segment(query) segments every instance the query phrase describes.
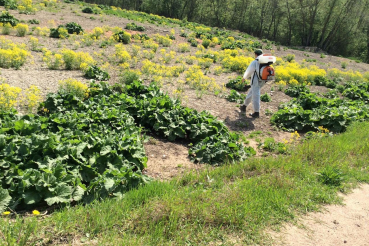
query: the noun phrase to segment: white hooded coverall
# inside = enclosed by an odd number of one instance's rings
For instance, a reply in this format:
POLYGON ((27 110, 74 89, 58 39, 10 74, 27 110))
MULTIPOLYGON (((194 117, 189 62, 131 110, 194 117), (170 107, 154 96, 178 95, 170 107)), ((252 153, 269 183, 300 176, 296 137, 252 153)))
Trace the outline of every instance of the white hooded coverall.
POLYGON ((243 77, 245 79, 247 79, 251 77, 251 88, 248 92, 248 93, 244 102, 244 105, 247 107, 250 103, 252 101, 254 112, 259 112, 260 110, 260 91, 261 87, 265 85, 265 82, 259 82, 258 78, 259 74, 256 75, 255 72, 259 73, 259 66, 258 57, 253 61, 251 63, 246 70, 243 77))

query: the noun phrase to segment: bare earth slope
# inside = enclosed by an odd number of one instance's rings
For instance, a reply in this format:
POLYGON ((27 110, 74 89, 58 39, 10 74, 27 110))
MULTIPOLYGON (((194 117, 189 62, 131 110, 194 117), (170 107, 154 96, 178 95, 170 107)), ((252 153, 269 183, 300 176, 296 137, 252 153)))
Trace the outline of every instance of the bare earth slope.
POLYGON ((369 246, 369 185, 367 184, 355 190, 350 194, 343 197, 345 206, 335 205, 331 205, 324 207, 324 211, 319 213, 312 213, 301 218, 296 225, 288 225, 279 232, 277 233, 271 233, 274 240, 274 245, 279 246, 279 245, 292 246, 300 245, 307 246, 338 246, 342 245, 359 246, 369 246))

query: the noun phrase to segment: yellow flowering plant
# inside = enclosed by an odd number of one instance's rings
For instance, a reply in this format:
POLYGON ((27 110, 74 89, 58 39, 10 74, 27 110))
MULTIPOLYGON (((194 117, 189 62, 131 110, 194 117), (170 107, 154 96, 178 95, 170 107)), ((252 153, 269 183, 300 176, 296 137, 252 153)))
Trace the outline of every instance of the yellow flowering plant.
POLYGON ((0 23, 0 25, 2 28, 2 29, 1 33, 4 35, 9 35, 11 31, 13 28, 11 24, 9 23, 7 23, 3 24, 5 23, 0 23))
POLYGON ((70 94, 77 97, 81 99, 86 98, 89 96, 88 90, 88 86, 83 83, 82 82, 75 79, 70 78, 68 79, 59 81, 59 90, 58 88, 59 93, 66 94, 70 94))
POLYGON ((37 86, 33 85, 32 85, 27 89, 25 90, 23 102, 27 107, 28 111, 31 112, 38 107, 38 106, 42 100, 41 92, 39 88, 37 86))
POLYGON ((125 63, 131 60, 131 56, 126 50, 125 46, 123 44, 119 43, 120 44, 115 45, 115 49, 114 58, 116 62, 121 63, 125 63))
POLYGON ((4 84, 0 84, 0 110, 2 111, 6 111, 16 107, 18 103, 18 99, 21 94, 22 90, 22 89, 18 87, 10 86, 9 84, 3 83, 4 84))
POLYGON ((4 68, 8 68, 12 67, 16 69, 18 69, 26 62, 28 57, 32 57, 28 51, 27 52, 25 44, 20 44, 22 45, 15 44, 9 40, 6 39, 2 37, 0 37, 0 67, 4 68))
POLYGON ((15 27, 17 35, 17 36, 22 37, 24 37, 27 33, 29 30, 29 28, 27 24, 24 24, 20 23, 15 26, 15 27))

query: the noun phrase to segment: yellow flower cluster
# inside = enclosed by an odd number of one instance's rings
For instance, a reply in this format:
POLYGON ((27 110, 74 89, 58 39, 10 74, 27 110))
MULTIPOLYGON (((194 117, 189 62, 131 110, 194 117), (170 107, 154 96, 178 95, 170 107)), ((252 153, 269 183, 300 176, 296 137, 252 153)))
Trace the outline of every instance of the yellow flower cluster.
POLYGON ((221 75, 219 74, 223 73, 223 69, 222 66, 216 66, 214 69, 214 74, 217 75, 221 75))
POLYGON ((38 9, 34 7, 32 3, 32 0, 20 0, 19 5, 18 3, 18 7, 19 13, 30 14, 34 14, 37 10, 38 9))
POLYGON ((17 100, 20 95, 22 91, 21 88, 17 87, 11 86, 8 84, 0 84, 0 110, 4 111, 7 110, 8 110, 16 106, 18 101, 17 100))
POLYGON ((288 84, 297 84, 295 83, 301 84, 305 83, 306 84, 313 82, 315 77, 320 76, 326 76, 326 72, 324 69, 320 69, 316 66, 310 66, 307 68, 302 66, 295 62, 291 62, 289 63, 288 63, 283 66, 278 66, 275 68, 276 78, 276 82, 283 81, 287 83, 288 84))
POLYGON ((47 7, 53 6, 55 7, 57 5, 58 1, 56 0, 43 0, 41 4, 40 2, 40 6, 42 4, 47 7))
POLYGON ((92 39, 96 39, 96 40, 100 38, 104 33, 104 32, 103 28, 99 27, 95 27, 92 31, 90 35, 92 39))
POLYGON ((32 109, 37 108, 42 99, 41 93, 40 89, 36 86, 35 85, 31 85, 28 89, 26 89, 24 97, 24 101, 25 105, 27 105, 29 111, 30 111, 31 113, 32 109))
POLYGON ((118 63, 124 63, 128 62, 131 58, 130 54, 127 52, 125 46, 123 44, 119 43, 120 44, 115 45, 115 49, 114 58, 118 63))
POLYGON ((62 69, 64 66, 64 62, 63 57, 62 55, 57 53, 55 54, 48 50, 44 49, 43 60, 47 65, 48 68, 53 70, 62 69))
POLYGON ((360 72, 356 71, 348 70, 350 71, 342 71, 336 68, 332 68, 334 69, 328 69, 328 76, 333 79, 335 78, 339 78, 339 77, 343 78, 347 80, 355 81, 359 80, 360 81, 365 80, 363 81, 369 82, 369 72, 362 74, 360 72))
POLYGON ((66 28, 60 27, 58 30, 59 34, 59 38, 64 39, 68 38, 69 37, 68 30, 66 28))
POLYGON ((37 51, 39 48, 39 40, 36 38, 31 36, 29 40, 29 41, 31 48, 32 51, 37 51))
POLYGON ((235 57, 231 56, 227 56, 222 60, 222 64, 224 68, 228 69, 235 72, 241 73, 245 72, 245 71, 249 65, 254 59, 250 57, 238 56, 235 57))
POLYGON ((210 58, 199 58, 198 60, 198 64, 201 68, 205 69, 207 68, 211 68, 209 67, 213 64, 213 60, 210 58))
POLYGON ((152 60, 155 56, 155 52, 153 50, 147 51, 149 50, 143 50, 142 54, 143 58, 150 60, 152 60))
POLYGON ((212 43, 215 45, 219 44, 220 41, 219 40, 217 37, 213 37, 211 40, 211 44, 212 43))
POLYGON ((168 37, 160 35, 161 34, 155 34, 153 37, 156 42, 157 40, 157 42, 165 47, 169 47, 171 46, 173 41, 168 37))
MULTIPOLYGON (((217 61, 220 55, 220 53, 216 51, 211 50, 201 49, 202 50, 198 50, 195 54, 196 57, 199 58, 210 58, 215 61, 217 61)), ((223 54, 222 51, 221 53, 223 54)))
POLYGON ((197 32, 206 33, 211 31, 211 28, 207 27, 206 27, 199 26, 195 27, 195 29, 197 32))
POLYGON ((184 58, 186 63, 190 65, 194 64, 197 59, 195 56, 185 56, 184 58))
POLYGON ((329 130, 328 129, 323 127, 324 126, 319 126, 318 129, 319 132, 324 133, 329 133, 329 130))
POLYGON ((50 30, 50 29, 46 27, 40 28, 42 27, 36 27, 33 33, 34 35, 39 36, 49 36, 50 30))
POLYGON ((40 215, 40 212, 37 210, 33 210, 32 213, 34 215, 40 215))
POLYGON ((136 57, 140 55, 141 49, 141 47, 137 45, 134 45, 134 43, 131 47, 131 52, 132 56, 136 57))
POLYGON ((60 69, 64 67, 68 70, 80 70, 84 71, 90 66, 95 64, 94 60, 88 53, 84 52, 77 52, 67 49, 62 49, 61 54, 59 53, 54 53, 46 49, 43 49, 44 54, 43 57, 43 61, 47 64, 48 68, 53 69, 60 69))
POLYGON ((9 23, 7 23, 3 24, 5 23, 0 23, 0 26, 2 29, 1 33, 4 35, 9 35, 11 31, 13 28, 11 24, 9 23))
POLYGON ((190 51, 190 47, 188 43, 182 43, 178 44, 178 51, 182 53, 188 52, 190 51))
POLYGON ((26 48, 25 44, 22 44, 18 45, 13 43, 9 40, 6 39, 2 37, 0 37, 0 67, 4 68, 8 68, 12 67, 16 69, 19 69, 26 61, 28 57, 31 57, 30 53, 26 50, 26 48))
POLYGON ((164 63, 168 63, 176 56, 176 52, 172 51, 171 50, 168 54, 165 49, 161 49, 160 52, 162 56, 162 57, 159 58, 159 61, 164 63))
POLYGON ((184 70, 185 69, 184 66, 166 66, 157 64, 148 60, 145 60, 141 63, 143 64, 141 69, 144 74, 150 75, 154 75, 166 77, 178 77, 184 70))
POLYGON ((157 43, 150 39, 148 40, 147 40, 143 42, 143 46, 144 48, 148 48, 155 52, 156 52, 159 46, 157 43))
POLYGON ((70 78, 68 79, 59 81, 59 92, 65 94, 71 94, 81 99, 86 98, 88 98, 89 95, 88 86, 79 81, 75 79, 70 78))
POLYGON ((15 27, 17 34, 17 36, 22 37, 24 37, 26 35, 29 30, 29 28, 27 24, 24 24, 20 23, 15 26, 15 27))
POLYGON ((24 94, 22 96, 22 89, 18 87, 10 86, 9 84, 5 83, 1 83, 0 86, 0 110, 8 110, 17 106, 18 105, 24 106, 30 111, 38 106, 42 99, 40 90, 37 86, 33 85, 32 85, 27 89, 26 89, 24 94))
POLYGON ((190 67, 188 71, 185 72, 185 74, 186 82, 193 88, 201 90, 208 90, 212 91, 219 90, 222 88, 216 83, 214 78, 211 78, 203 74, 203 73, 200 66, 194 66, 190 67))
POLYGON ((63 49, 61 52, 63 56, 64 63, 67 70, 80 70, 84 71, 90 66, 95 64, 95 62, 93 58, 86 52, 75 52, 71 50, 67 49, 63 49))

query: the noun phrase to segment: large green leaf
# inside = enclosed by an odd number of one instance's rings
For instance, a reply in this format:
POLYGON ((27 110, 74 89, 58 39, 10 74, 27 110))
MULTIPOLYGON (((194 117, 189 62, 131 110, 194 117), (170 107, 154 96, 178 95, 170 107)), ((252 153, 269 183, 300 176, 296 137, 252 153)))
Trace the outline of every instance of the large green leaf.
POLYGON ((8 191, 0 187, 0 213, 4 212, 8 206, 11 200, 11 196, 9 195, 8 191))
POLYGON ((72 187, 65 184, 59 184, 55 189, 53 193, 55 195, 45 199, 45 200, 49 206, 50 206, 56 203, 63 203, 70 202, 71 200, 72 191, 72 187))

